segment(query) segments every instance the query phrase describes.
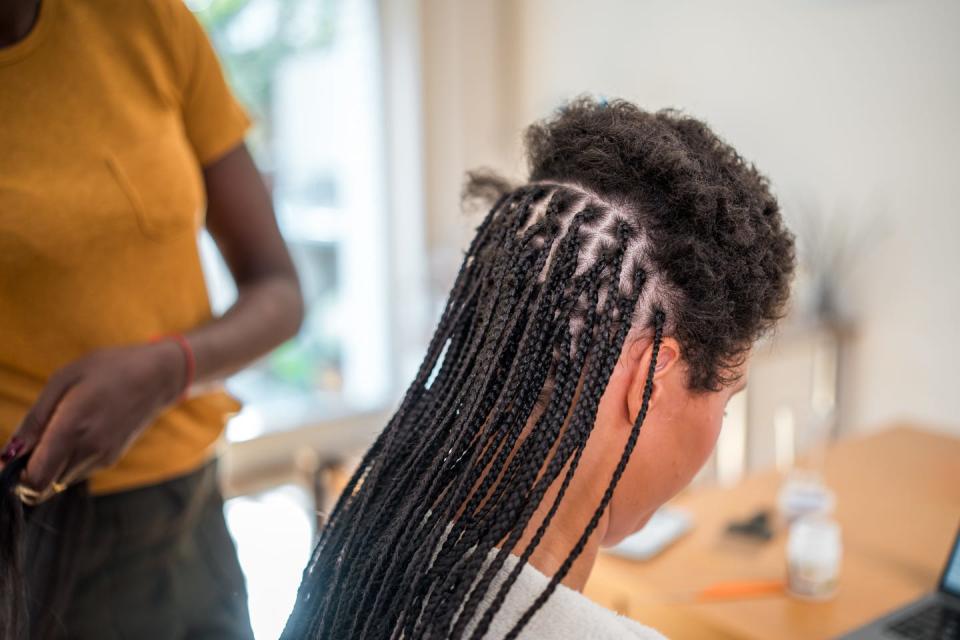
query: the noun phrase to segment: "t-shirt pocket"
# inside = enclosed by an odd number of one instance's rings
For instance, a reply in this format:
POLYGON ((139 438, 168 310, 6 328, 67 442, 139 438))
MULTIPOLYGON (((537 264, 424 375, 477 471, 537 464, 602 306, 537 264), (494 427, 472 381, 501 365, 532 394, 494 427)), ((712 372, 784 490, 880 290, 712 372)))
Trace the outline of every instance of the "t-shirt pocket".
POLYGON ((189 231, 195 231, 202 221, 202 210, 204 201, 201 171, 185 140, 178 136, 166 135, 153 138, 122 148, 108 150, 107 163, 111 172, 129 201, 139 228, 145 236, 158 240, 189 231))

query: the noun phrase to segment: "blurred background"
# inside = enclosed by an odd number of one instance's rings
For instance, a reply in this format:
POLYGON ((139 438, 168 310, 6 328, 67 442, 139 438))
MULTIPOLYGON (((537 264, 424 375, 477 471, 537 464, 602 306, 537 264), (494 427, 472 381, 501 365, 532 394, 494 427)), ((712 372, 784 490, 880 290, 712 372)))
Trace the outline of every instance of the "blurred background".
MULTIPOLYGON (((909 0, 658 1, 592 0, 187 0, 208 31, 236 93, 257 121, 249 142, 270 185, 281 226, 301 276, 309 311, 300 335, 229 383, 245 407, 228 426, 225 460, 229 493, 228 517, 250 585, 251 611, 258 637, 276 637, 290 607, 316 526, 354 460, 379 430, 416 369, 478 218, 460 212, 460 191, 465 170, 485 165, 517 180, 525 177, 521 140, 524 127, 580 93, 626 98, 650 110, 674 106, 702 119, 768 175, 800 244, 801 265, 789 318, 757 351, 748 390, 732 405, 716 452, 697 483, 729 486, 755 470, 791 467, 796 457, 831 441, 905 423, 960 437, 958 408, 960 224, 956 150, 960 148, 960 5, 953 1, 909 0)), ((235 293, 208 237, 201 239, 214 306, 225 309, 235 293)))

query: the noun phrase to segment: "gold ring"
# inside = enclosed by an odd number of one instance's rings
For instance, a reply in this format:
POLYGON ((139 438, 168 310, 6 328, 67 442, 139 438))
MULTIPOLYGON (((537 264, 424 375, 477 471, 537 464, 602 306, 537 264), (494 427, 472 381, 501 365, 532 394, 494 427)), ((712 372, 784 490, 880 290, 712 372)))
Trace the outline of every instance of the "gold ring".
POLYGON ((17 484, 14 489, 14 492, 20 499, 24 503, 32 506, 38 504, 41 493, 22 484, 17 484))
POLYGON ((59 482, 52 482, 51 487, 54 493, 60 493, 67 489, 67 485, 63 483, 59 482))

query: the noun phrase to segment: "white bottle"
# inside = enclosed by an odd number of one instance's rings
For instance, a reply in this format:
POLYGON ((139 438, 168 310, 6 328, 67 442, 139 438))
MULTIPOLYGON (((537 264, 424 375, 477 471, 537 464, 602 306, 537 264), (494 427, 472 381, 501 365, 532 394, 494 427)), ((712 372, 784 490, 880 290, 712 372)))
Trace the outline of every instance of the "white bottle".
POLYGON ((842 546, 840 526, 827 512, 802 515, 791 524, 787 546, 788 588, 791 593, 802 598, 821 600, 829 599, 836 591, 842 557, 842 546))

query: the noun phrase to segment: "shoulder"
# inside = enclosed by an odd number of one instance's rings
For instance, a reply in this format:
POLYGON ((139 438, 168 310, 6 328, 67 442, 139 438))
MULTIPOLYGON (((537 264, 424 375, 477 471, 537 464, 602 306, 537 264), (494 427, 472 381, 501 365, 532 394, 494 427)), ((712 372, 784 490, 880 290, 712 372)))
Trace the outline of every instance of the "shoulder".
POLYGON ((156 85, 161 95, 171 94, 176 101, 185 87, 198 52, 204 44, 206 36, 196 17, 183 0, 58 0, 64 4, 71 5, 71 11, 83 17, 82 23, 88 31, 96 31, 90 37, 95 37, 102 48, 109 48, 116 59, 121 59, 132 65, 147 82, 156 85))
MULTIPOLYGON (((596 638, 615 640, 665 640, 664 636, 654 629, 596 604, 580 593, 560 585, 554 595, 543 607, 543 618, 551 620, 550 625, 556 624, 565 629, 578 628, 577 637, 588 637, 580 632, 596 638)), ((529 571, 537 571, 531 567, 529 571)))
MULTIPOLYGON (((655 630, 605 608, 591 601, 580 593, 560 584, 551 596, 527 624, 522 635, 531 639, 548 638, 558 640, 588 637, 597 640, 665 640, 663 636, 655 630)), ((550 579, 528 563, 522 569, 516 582, 510 590, 504 603, 491 624, 491 638, 503 637, 549 584, 550 579)), ((503 575, 510 572, 519 559, 511 553, 499 574, 503 575)))

